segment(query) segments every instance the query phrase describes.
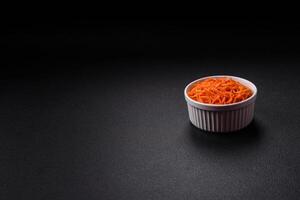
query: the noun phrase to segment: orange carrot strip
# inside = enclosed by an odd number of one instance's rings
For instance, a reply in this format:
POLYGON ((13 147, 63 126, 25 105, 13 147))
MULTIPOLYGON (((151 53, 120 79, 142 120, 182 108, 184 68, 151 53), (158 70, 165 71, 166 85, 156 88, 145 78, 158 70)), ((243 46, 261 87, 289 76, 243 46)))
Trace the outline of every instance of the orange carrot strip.
POLYGON ((217 104, 230 104, 242 101, 252 96, 252 91, 248 88, 240 83, 229 78, 209 78, 207 79, 202 81, 195 84, 192 88, 188 93, 188 96, 193 99, 202 103, 217 104))

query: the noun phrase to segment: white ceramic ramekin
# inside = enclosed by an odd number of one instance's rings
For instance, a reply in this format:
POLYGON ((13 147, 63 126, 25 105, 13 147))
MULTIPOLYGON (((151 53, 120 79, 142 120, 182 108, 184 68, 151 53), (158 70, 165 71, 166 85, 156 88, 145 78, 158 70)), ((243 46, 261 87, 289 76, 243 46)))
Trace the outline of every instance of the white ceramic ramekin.
POLYGON ((255 85, 251 82, 245 79, 233 76, 223 75, 218 75, 216 76, 210 76, 198 79, 194 81, 187 85, 184 91, 184 95, 187 103, 189 118, 192 124, 197 127, 203 130, 211 132, 230 132, 239 130, 247 126, 252 121, 254 114, 254 110, 255 102, 257 94, 257 89, 255 85), (253 92, 252 96, 245 100, 237 103, 221 105, 215 104, 209 104, 201 103, 190 98, 187 93, 195 83, 202 81, 208 78, 216 78, 220 77, 227 77, 232 79, 248 87, 253 92))

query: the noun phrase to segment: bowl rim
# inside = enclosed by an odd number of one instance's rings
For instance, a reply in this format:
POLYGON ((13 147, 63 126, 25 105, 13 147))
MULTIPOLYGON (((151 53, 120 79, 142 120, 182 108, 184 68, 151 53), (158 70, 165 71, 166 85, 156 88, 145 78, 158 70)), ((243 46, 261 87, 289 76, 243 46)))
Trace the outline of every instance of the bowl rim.
MULTIPOLYGON (((255 84, 248 80, 240 77, 229 75, 213 75, 211 76, 206 76, 195 80, 191 82, 185 87, 184 91, 184 95, 187 102, 192 104, 197 107, 204 108, 216 109, 227 108, 227 109, 232 108, 239 107, 243 105, 247 105, 249 103, 253 103, 251 102, 255 101, 257 94, 257 88, 255 85, 255 84), (241 80, 244 82, 247 82, 247 84, 251 85, 251 89, 248 85, 247 87, 252 90, 253 94, 248 98, 242 101, 234 103, 228 104, 211 104, 203 103, 196 101, 192 99, 188 96, 187 91, 191 85, 195 84, 197 82, 202 81, 209 78, 220 78, 223 77, 232 78, 236 81, 241 80)), ((240 83, 244 85, 246 84, 240 83)))

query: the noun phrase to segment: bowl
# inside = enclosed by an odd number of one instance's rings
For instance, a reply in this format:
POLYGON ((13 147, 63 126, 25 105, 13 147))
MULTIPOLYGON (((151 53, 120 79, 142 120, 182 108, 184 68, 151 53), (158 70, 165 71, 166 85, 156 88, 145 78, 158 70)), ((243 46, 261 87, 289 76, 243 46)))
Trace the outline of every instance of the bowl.
POLYGON ((252 122, 254 115, 255 103, 257 95, 257 89, 255 85, 251 82, 245 79, 239 77, 227 75, 217 75, 215 76, 209 76, 198 79, 190 83, 185 87, 184 92, 185 99, 187 103, 189 118, 192 124, 196 127, 202 130, 210 132, 230 132, 237 131, 244 128, 252 122), (199 102, 192 99, 188 96, 188 93, 195 84, 209 78, 229 78, 240 83, 245 86, 252 90, 252 96, 242 101, 236 103, 228 104, 208 104, 199 102))

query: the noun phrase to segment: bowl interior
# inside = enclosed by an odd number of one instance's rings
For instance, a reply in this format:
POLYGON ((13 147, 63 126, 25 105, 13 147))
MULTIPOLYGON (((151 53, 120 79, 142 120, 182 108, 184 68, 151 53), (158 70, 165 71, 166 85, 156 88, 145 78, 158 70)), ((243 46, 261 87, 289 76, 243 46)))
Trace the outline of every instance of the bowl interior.
POLYGON ((221 107, 235 105, 243 103, 246 101, 248 101, 255 97, 257 93, 257 89, 255 85, 251 82, 245 79, 239 77, 227 75, 218 75, 214 76, 209 76, 198 79, 194 81, 187 85, 184 91, 185 95, 185 96, 188 100, 193 102, 195 104, 203 105, 208 106, 221 107), (234 80, 249 88, 252 92, 252 96, 249 97, 249 98, 239 102, 230 104, 208 104, 199 102, 192 99, 187 94, 195 84, 209 78, 229 78, 234 80))

